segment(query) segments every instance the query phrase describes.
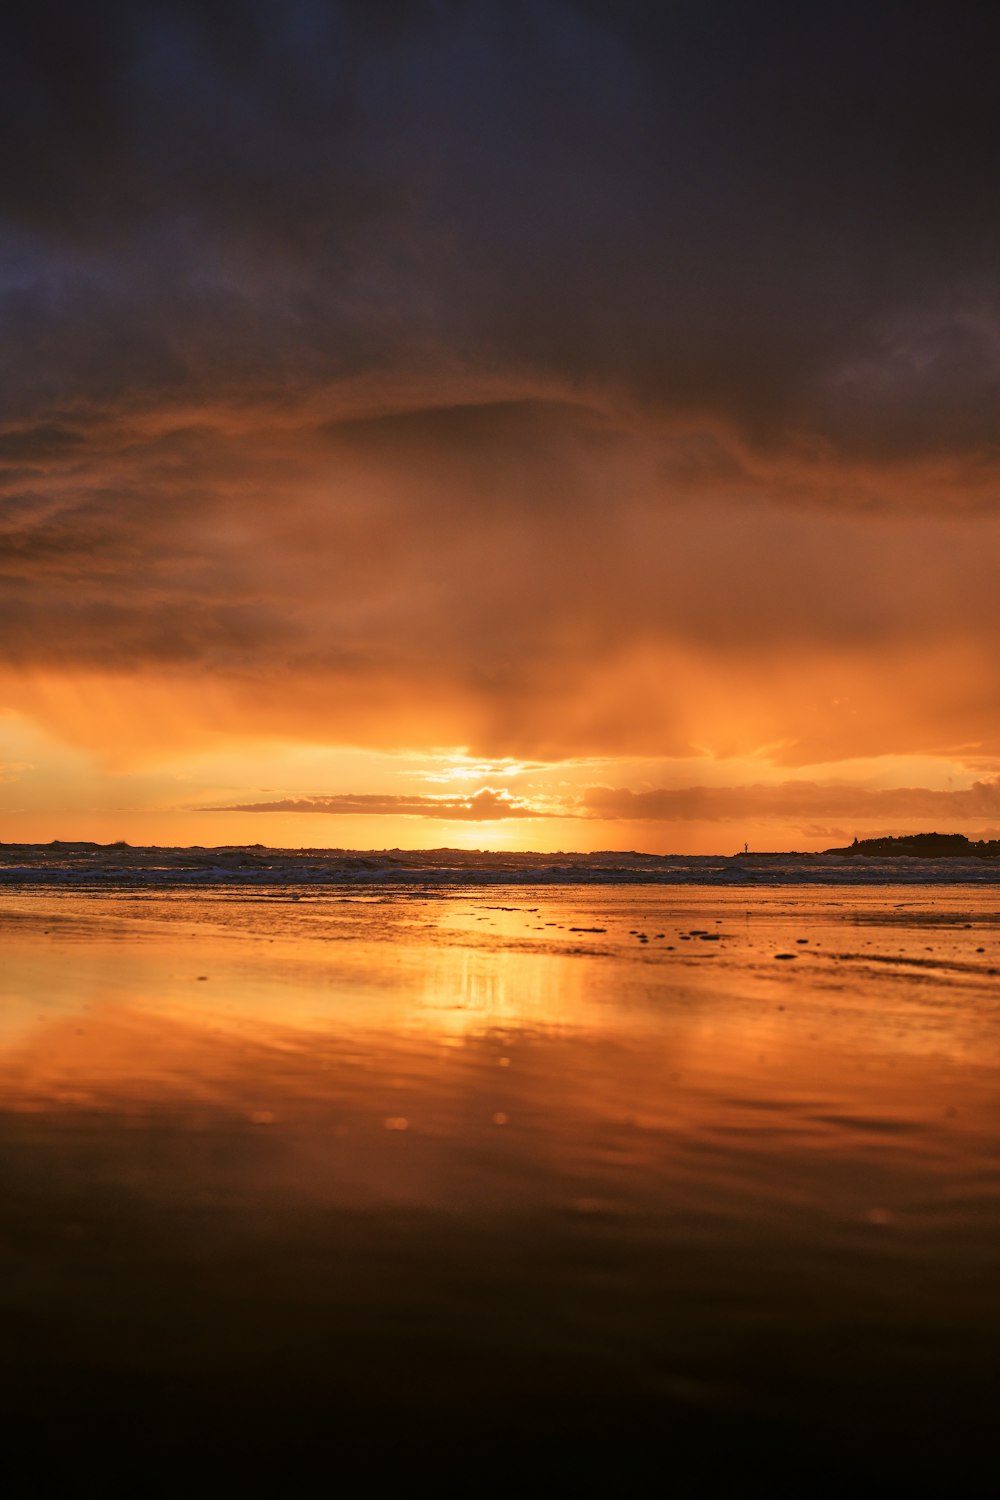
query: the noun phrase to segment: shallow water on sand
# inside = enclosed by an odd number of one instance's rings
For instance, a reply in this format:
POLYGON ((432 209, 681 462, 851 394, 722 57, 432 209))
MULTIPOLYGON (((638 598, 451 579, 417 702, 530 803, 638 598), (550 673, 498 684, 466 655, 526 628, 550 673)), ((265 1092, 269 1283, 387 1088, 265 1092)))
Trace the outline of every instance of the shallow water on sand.
POLYGON ((656 1450, 713 1467, 839 1460, 893 1471, 940 1462, 954 1475, 988 1451, 1000 1320, 1000 893, 974 888, 853 890, 540 889, 433 892, 352 889, 344 892, 0 893, 0 1078, 2 1405, 10 1434, 106 1452, 283 1463, 331 1444, 341 1465, 530 1462, 533 1474, 638 1475, 656 1450))

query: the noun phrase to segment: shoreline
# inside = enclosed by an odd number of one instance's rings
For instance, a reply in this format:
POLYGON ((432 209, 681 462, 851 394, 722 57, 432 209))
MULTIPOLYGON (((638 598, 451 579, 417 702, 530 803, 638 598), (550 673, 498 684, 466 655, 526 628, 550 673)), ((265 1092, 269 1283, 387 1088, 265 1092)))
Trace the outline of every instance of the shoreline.
POLYGON ((1000 886, 1000 859, 987 851, 991 846, 969 846, 970 852, 954 852, 955 835, 919 835, 918 847, 953 846, 936 852, 909 853, 913 840, 899 839, 888 853, 884 842, 819 853, 764 851, 732 854, 664 855, 618 850, 549 853, 448 848, 361 850, 337 848, 270 848, 264 845, 156 846, 54 840, 48 843, 0 843, 0 888, 57 887, 86 890, 172 889, 230 887, 234 889, 332 889, 343 887, 454 889, 501 887, 692 886, 753 889, 780 886, 1000 886))

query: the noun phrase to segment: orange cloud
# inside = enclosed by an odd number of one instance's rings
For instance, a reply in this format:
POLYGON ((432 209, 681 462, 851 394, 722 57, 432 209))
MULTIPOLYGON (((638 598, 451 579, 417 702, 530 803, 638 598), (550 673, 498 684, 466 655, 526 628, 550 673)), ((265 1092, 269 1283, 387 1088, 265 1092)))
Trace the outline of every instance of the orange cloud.
POLYGON ((781 743, 783 757, 800 764, 867 754, 931 751, 977 742, 988 755, 1000 749, 1000 672, 991 643, 995 617, 993 567, 1000 531, 970 480, 968 513, 899 513, 897 489, 873 511, 822 451, 809 466, 793 449, 748 480, 745 465, 721 472, 722 428, 702 423, 698 463, 690 457, 694 435, 652 426, 627 410, 529 398, 497 400, 495 380, 490 400, 360 416, 342 391, 344 421, 330 419, 334 398, 204 410, 200 424, 173 425, 167 412, 80 425, 76 441, 36 427, 8 487, 0 550, 3 700, 64 735, 113 755, 249 735, 380 746, 466 745, 482 756, 683 755, 700 745, 721 756, 781 743), (668 460, 688 446, 688 471, 672 472, 668 460))

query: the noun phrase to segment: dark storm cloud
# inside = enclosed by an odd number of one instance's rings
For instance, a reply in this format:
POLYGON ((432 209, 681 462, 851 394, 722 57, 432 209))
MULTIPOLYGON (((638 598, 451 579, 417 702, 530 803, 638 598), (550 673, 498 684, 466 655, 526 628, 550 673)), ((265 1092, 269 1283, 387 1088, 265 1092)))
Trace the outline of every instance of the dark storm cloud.
MULTIPOLYGON (((109 3, 70 7, 42 2, 5 7, 0 52, 0 564, 3 700, 93 744, 110 734, 106 699, 49 681, 105 675, 123 720, 145 728, 121 684, 163 679, 216 732, 260 733, 384 747, 466 745, 486 755, 737 753, 769 745, 786 761, 1000 743, 995 571, 1000 492, 998 227, 993 150, 1000 126, 994 67, 1000 23, 981 5, 609 4, 548 0, 525 3, 109 3)), ((163 711, 149 731, 166 742, 182 714, 163 711)))
POLYGON ((823 439, 836 452, 888 459, 923 450, 975 452, 997 441, 999 207, 993 179, 1000 115, 994 72, 1000 25, 983 5, 878 4, 804 5, 543 3, 519 4, 105 4, 80 9, 41 3, 7 8, 1 96, 5 168, 4 362, 28 414, 59 401, 87 404, 297 387, 398 365, 429 370, 447 360, 616 395, 658 415, 711 414, 764 448, 782 444, 790 431, 823 439))

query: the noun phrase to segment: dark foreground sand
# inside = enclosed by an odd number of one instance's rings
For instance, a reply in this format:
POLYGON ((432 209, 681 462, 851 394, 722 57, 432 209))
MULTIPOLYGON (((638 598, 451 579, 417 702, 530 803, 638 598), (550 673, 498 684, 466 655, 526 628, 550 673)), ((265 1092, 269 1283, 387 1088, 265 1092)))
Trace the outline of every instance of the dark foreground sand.
POLYGON ((139 1488, 296 1485, 311 1467, 330 1493, 368 1495, 424 1479, 442 1494, 697 1491, 722 1480, 801 1494, 928 1480, 972 1493, 975 1465, 992 1460, 1000 1326, 1000 899, 988 890, 558 891, 243 893, 229 891, 128 896, 5 892, 0 898, 4 966, 0 990, 1 1421, 6 1454, 28 1454, 39 1483, 56 1465, 139 1488))

